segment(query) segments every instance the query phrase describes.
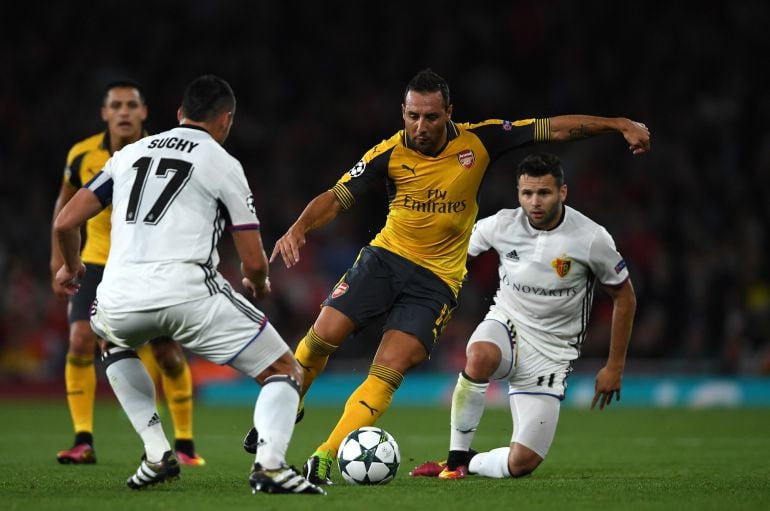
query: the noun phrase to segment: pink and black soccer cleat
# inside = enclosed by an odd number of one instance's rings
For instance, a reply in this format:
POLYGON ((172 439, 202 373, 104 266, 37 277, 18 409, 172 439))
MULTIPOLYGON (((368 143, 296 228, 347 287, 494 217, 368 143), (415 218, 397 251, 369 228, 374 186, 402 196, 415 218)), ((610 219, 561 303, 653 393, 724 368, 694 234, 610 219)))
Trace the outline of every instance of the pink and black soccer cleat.
POLYGON ((419 465, 409 472, 409 475, 413 477, 421 476, 428 477, 437 477, 447 466, 446 461, 427 461, 419 465))
POLYGON ((96 463, 95 451, 91 445, 85 443, 76 445, 70 449, 57 452, 57 461, 62 464, 92 464, 96 463))

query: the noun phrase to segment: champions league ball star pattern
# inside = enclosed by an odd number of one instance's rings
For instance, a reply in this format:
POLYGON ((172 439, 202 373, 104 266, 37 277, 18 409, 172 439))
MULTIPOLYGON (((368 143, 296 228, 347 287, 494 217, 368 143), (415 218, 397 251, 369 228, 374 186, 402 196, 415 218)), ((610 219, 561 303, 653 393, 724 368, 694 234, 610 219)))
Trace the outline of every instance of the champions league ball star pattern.
POLYGON ((354 430, 347 435, 341 444, 338 454, 338 461, 340 473, 348 484, 365 485, 386 484, 394 479, 400 464, 400 453, 398 445, 392 435, 378 427, 368 426, 354 430))

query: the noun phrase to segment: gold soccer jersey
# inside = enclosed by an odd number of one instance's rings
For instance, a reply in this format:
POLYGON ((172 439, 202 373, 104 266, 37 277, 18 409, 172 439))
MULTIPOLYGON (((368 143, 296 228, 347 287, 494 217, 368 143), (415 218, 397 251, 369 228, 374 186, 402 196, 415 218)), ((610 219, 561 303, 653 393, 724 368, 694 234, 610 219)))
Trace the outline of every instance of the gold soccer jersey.
MULTIPOLYGON (((106 131, 92 136, 74 145, 68 153, 64 175, 64 180, 76 188, 82 187, 101 171, 110 156, 109 147, 109 136, 106 131)), ((83 262, 101 265, 105 265, 109 254, 111 221, 110 222, 111 207, 108 207, 86 222, 86 237, 81 256, 83 262)))
POLYGON ((476 124, 450 122, 447 127, 448 139, 444 148, 436 156, 429 156, 412 149, 408 138, 403 130, 369 150, 357 164, 340 178, 332 190, 345 209, 353 205, 357 196, 375 182, 385 179, 388 194, 389 209, 385 225, 370 244, 384 248, 430 270, 444 281, 457 295, 466 272, 466 253, 471 233, 478 211, 477 195, 483 178, 489 165, 506 152, 529 144, 548 141, 548 119, 529 119, 514 122, 498 120, 489 120, 476 124))

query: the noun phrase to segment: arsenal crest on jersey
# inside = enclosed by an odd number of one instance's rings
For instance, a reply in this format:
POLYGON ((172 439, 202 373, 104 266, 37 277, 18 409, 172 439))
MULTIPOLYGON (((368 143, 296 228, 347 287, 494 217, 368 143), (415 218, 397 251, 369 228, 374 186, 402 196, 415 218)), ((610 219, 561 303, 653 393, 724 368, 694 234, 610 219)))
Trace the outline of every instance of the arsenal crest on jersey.
POLYGON ((475 161, 475 156, 472 150, 468 149, 463 151, 458 154, 458 161, 464 168, 469 169, 474 165, 475 161))
POLYGON ((332 293, 331 296, 332 299, 336 298, 346 293, 349 287, 347 283, 343 282, 342 281, 335 289, 332 293))
POLYGON ((572 265, 572 260, 568 258, 555 258, 551 263, 551 265, 559 276, 559 277, 564 278, 568 274, 571 269, 572 265))

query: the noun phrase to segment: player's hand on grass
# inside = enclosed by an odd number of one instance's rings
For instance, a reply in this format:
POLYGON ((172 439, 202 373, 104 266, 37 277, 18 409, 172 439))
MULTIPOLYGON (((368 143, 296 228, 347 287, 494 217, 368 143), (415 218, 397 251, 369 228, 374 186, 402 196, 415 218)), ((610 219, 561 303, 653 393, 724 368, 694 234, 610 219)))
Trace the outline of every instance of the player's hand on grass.
POLYGON ((591 405, 593 411, 598 401, 600 410, 603 410, 605 406, 609 406, 614 395, 619 402, 620 398, 620 392, 622 381, 622 370, 615 370, 605 366, 597 373, 595 384, 595 393, 591 405))

